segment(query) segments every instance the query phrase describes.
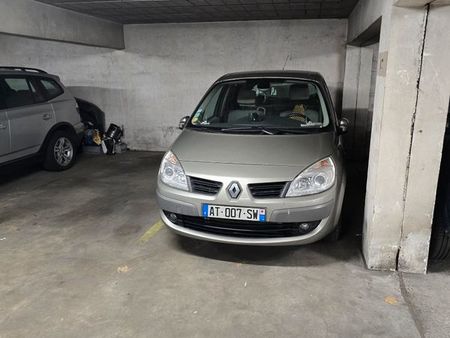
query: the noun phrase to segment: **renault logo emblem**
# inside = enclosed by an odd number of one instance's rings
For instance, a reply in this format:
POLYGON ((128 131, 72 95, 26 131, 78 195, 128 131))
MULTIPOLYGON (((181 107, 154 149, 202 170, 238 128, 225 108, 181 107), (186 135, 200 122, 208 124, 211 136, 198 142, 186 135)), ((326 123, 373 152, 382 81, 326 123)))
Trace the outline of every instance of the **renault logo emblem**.
POLYGON ((236 199, 238 198, 242 190, 241 187, 238 182, 231 182, 227 189, 228 193, 231 198, 236 199))

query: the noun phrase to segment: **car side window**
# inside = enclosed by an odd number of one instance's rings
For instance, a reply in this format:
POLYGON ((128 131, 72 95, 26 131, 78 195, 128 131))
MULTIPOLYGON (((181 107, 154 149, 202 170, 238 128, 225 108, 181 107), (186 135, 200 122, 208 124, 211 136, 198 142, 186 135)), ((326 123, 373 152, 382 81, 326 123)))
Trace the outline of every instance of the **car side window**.
POLYGON ((13 108, 22 106, 31 105, 35 103, 34 95, 33 94, 32 89, 26 77, 10 77, 12 78, 5 77, 3 80, 3 101, 7 108, 13 108))
POLYGON ((220 96, 222 92, 222 88, 220 87, 216 87, 209 93, 206 99, 205 99, 203 103, 198 109, 193 119, 194 121, 198 121, 200 119, 203 121, 209 121, 216 113, 218 107, 217 106, 220 96))
POLYGON ((7 107, 5 101, 6 95, 4 93, 4 88, 5 86, 4 81, 0 76, 0 110, 8 108, 7 107))
POLYGON ((29 84, 34 97, 35 103, 41 103, 46 102, 46 98, 42 92, 43 91, 39 90, 34 81, 34 79, 29 79, 29 84))
POLYGON ((57 82, 51 79, 40 79, 39 82, 40 82, 42 86, 47 100, 50 100, 59 96, 63 94, 63 90, 57 83, 57 82))
POLYGON ((13 90, 16 91, 30 90, 29 89, 28 83, 26 78, 21 78, 15 77, 17 78, 5 78, 5 81, 8 87, 13 90))

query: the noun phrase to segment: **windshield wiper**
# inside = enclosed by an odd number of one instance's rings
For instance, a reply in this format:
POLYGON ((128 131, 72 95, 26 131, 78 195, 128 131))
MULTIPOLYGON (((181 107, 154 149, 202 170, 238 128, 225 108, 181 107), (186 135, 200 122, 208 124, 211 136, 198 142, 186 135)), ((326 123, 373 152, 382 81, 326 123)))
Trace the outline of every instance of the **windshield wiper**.
POLYGON ((234 133, 245 133, 249 132, 252 133, 262 133, 270 135, 285 134, 303 134, 310 133, 312 129, 304 130, 300 129, 284 128, 271 127, 259 126, 247 126, 243 127, 234 127, 224 128, 220 130, 225 133, 227 132, 234 133))
POLYGON ((232 133, 244 133, 248 132, 257 133, 265 133, 271 135, 277 134, 278 130, 261 126, 244 126, 242 127, 234 127, 222 128, 221 131, 225 133, 229 132, 232 133))
POLYGON ((302 125, 302 128, 276 128, 280 133, 295 134, 309 134, 314 133, 321 130, 321 128, 317 127, 303 127, 302 125))
POLYGON ((214 127, 206 125, 192 125, 188 127, 188 129, 192 129, 202 131, 210 132, 214 133, 215 132, 220 132, 221 130, 221 128, 219 127, 214 127))

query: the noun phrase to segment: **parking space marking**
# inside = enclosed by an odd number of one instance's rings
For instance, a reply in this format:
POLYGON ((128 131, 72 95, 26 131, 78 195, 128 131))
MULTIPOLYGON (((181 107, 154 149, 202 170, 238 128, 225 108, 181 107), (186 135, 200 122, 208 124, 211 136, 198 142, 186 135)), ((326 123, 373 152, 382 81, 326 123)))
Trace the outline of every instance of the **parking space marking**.
POLYGON ((163 224, 162 220, 160 220, 154 224, 139 238, 139 242, 141 243, 145 243, 147 242, 153 237, 164 227, 164 222, 163 224))

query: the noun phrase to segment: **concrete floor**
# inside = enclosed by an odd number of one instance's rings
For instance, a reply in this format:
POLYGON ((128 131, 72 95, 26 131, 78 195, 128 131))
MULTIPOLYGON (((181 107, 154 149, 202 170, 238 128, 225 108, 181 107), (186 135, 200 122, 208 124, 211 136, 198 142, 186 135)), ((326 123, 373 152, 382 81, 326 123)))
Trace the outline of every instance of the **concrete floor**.
POLYGON ((159 218, 154 196, 155 180, 161 153, 130 152, 112 157, 99 157, 83 155, 77 165, 69 171, 61 173, 44 172, 34 166, 9 168, 1 173, 0 206, 0 337, 168 337, 290 337, 445 337, 450 335, 450 266, 448 262, 433 267, 428 276, 367 271, 361 258, 359 228, 362 198, 354 187, 363 187, 355 178, 345 212, 345 219, 350 228, 343 240, 336 243, 319 243, 303 247, 269 248, 228 246, 180 238, 163 228, 145 242, 139 240, 159 218))

